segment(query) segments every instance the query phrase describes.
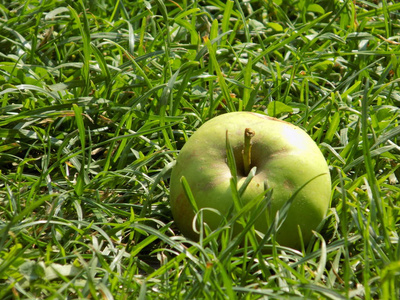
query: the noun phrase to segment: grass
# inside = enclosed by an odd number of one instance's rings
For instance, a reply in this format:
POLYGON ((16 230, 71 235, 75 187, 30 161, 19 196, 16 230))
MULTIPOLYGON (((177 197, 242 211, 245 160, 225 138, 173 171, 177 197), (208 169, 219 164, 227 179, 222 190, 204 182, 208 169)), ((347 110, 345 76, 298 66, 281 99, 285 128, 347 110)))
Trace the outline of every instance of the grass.
MULTIPOLYGON (((397 1, 291 1, 218 1, 108 1, 31 0, 0 3, 0 299, 293 299, 400 299, 400 251, 399 240, 400 160, 399 127, 400 103, 400 5, 397 1), (219 114, 240 110, 263 112, 300 126, 319 144, 329 164, 332 177, 332 207, 314 240, 301 251, 278 246, 269 240, 259 246, 249 243, 240 248, 238 240, 229 238, 229 226, 211 233, 198 243, 185 239, 175 227, 169 208, 169 174, 181 146, 203 122, 219 114)), ((252 236, 250 228, 244 235, 252 236)))

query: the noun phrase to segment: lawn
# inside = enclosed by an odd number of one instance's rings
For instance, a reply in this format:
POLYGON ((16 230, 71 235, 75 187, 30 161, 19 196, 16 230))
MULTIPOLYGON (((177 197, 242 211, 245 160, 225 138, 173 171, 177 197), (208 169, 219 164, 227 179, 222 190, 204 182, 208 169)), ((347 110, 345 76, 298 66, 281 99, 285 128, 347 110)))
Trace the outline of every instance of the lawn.
POLYGON ((383 299, 400 299, 400 137, 400 5, 399 1, 307 0, 187 1, 137 0, 133 1, 85 0, 9 1, 0 3, 0 299, 383 299), (186 239, 174 225, 169 202, 169 185, 171 170, 180 150, 190 136, 207 120, 231 111, 254 111, 284 120, 303 128, 319 146, 328 163, 332 179, 331 207, 311 242, 299 250, 282 247, 269 240, 259 247, 237 242, 226 233, 230 228, 218 229, 199 243, 186 239))

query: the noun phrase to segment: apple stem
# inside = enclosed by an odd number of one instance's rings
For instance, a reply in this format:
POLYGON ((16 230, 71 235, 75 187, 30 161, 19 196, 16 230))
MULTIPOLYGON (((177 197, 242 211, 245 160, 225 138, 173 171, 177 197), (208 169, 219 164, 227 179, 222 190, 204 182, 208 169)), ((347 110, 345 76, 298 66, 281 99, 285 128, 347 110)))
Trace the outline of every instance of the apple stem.
POLYGON ((250 128, 246 128, 244 134, 244 148, 242 152, 243 155, 244 171, 246 175, 250 172, 251 166, 251 150, 252 144, 251 140, 253 136, 254 138, 255 132, 250 128))

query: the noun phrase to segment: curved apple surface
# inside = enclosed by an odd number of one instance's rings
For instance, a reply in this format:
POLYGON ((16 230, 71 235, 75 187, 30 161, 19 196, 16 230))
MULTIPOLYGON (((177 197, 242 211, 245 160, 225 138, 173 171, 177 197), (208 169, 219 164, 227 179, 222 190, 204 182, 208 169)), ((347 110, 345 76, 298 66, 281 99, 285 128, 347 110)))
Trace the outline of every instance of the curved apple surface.
MULTIPOLYGON (((256 133, 251 140, 251 167, 257 166, 256 173, 241 198, 244 204, 262 193, 266 186, 273 189, 270 207, 255 221, 255 229, 264 233, 268 230, 271 220, 279 209, 299 190, 290 206, 286 220, 276 234, 276 240, 282 245, 295 248, 301 247, 297 226, 300 226, 304 243, 308 243, 315 229, 324 217, 329 207, 331 191, 331 181, 328 166, 319 148, 307 133, 298 127, 286 122, 260 114, 247 112, 234 112, 221 115, 206 122, 192 135, 181 150, 171 174, 170 191, 170 201, 172 213, 177 226, 185 236, 194 239, 198 238, 192 227, 194 215, 191 205, 185 194, 181 181, 183 175, 189 184, 199 209, 208 207, 218 210, 222 215, 226 215, 233 204, 230 183, 231 172, 227 163, 226 144, 226 130, 234 153, 238 176, 238 189, 246 178, 245 167, 243 160, 244 134, 246 128, 250 128, 256 133)), ((221 217, 212 212, 205 212, 204 221, 213 229, 217 228, 221 217)))

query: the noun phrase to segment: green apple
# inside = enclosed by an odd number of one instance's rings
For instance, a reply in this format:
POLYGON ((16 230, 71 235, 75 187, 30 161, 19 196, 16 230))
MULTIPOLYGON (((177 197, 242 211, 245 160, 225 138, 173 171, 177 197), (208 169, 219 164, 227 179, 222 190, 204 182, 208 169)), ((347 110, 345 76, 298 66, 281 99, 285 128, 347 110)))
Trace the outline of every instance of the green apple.
POLYGON ((266 232, 278 210, 295 194, 286 219, 276 234, 276 241, 282 245, 299 249, 301 242, 298 228, 300 228, 304 243, 307 244, 311 238, 312 234, 326 214, 330 204, 331 190, 331 180, 327 163, 317 145, 307 133, 300 128, 287 122, 256 113, 246 112, 233 112, 221 115, 206 122, 191 136, 180 152, 172 171, 170 185, 170 205, 175 223, 184 235, 192 239, 199 239, 193 228, 194 211, 185 193, 181 180, 184 176, 190 187, 198 208, 212 208, 218 210, 220 215, 206 210, 203 221, 214 230, 220 224, 221 216, 227 215, 233 203, 230 184, 231 172, 227 162, 226 139, 227 133, 234 153, 237 170, 238 189, 248 175, 249 169, 256 167, 256 173, 247 187, 241 199, 244 204, 263 193, 266 187, 273 189, 269 207, 255 222, 255 229, 262 233, 266 232))

